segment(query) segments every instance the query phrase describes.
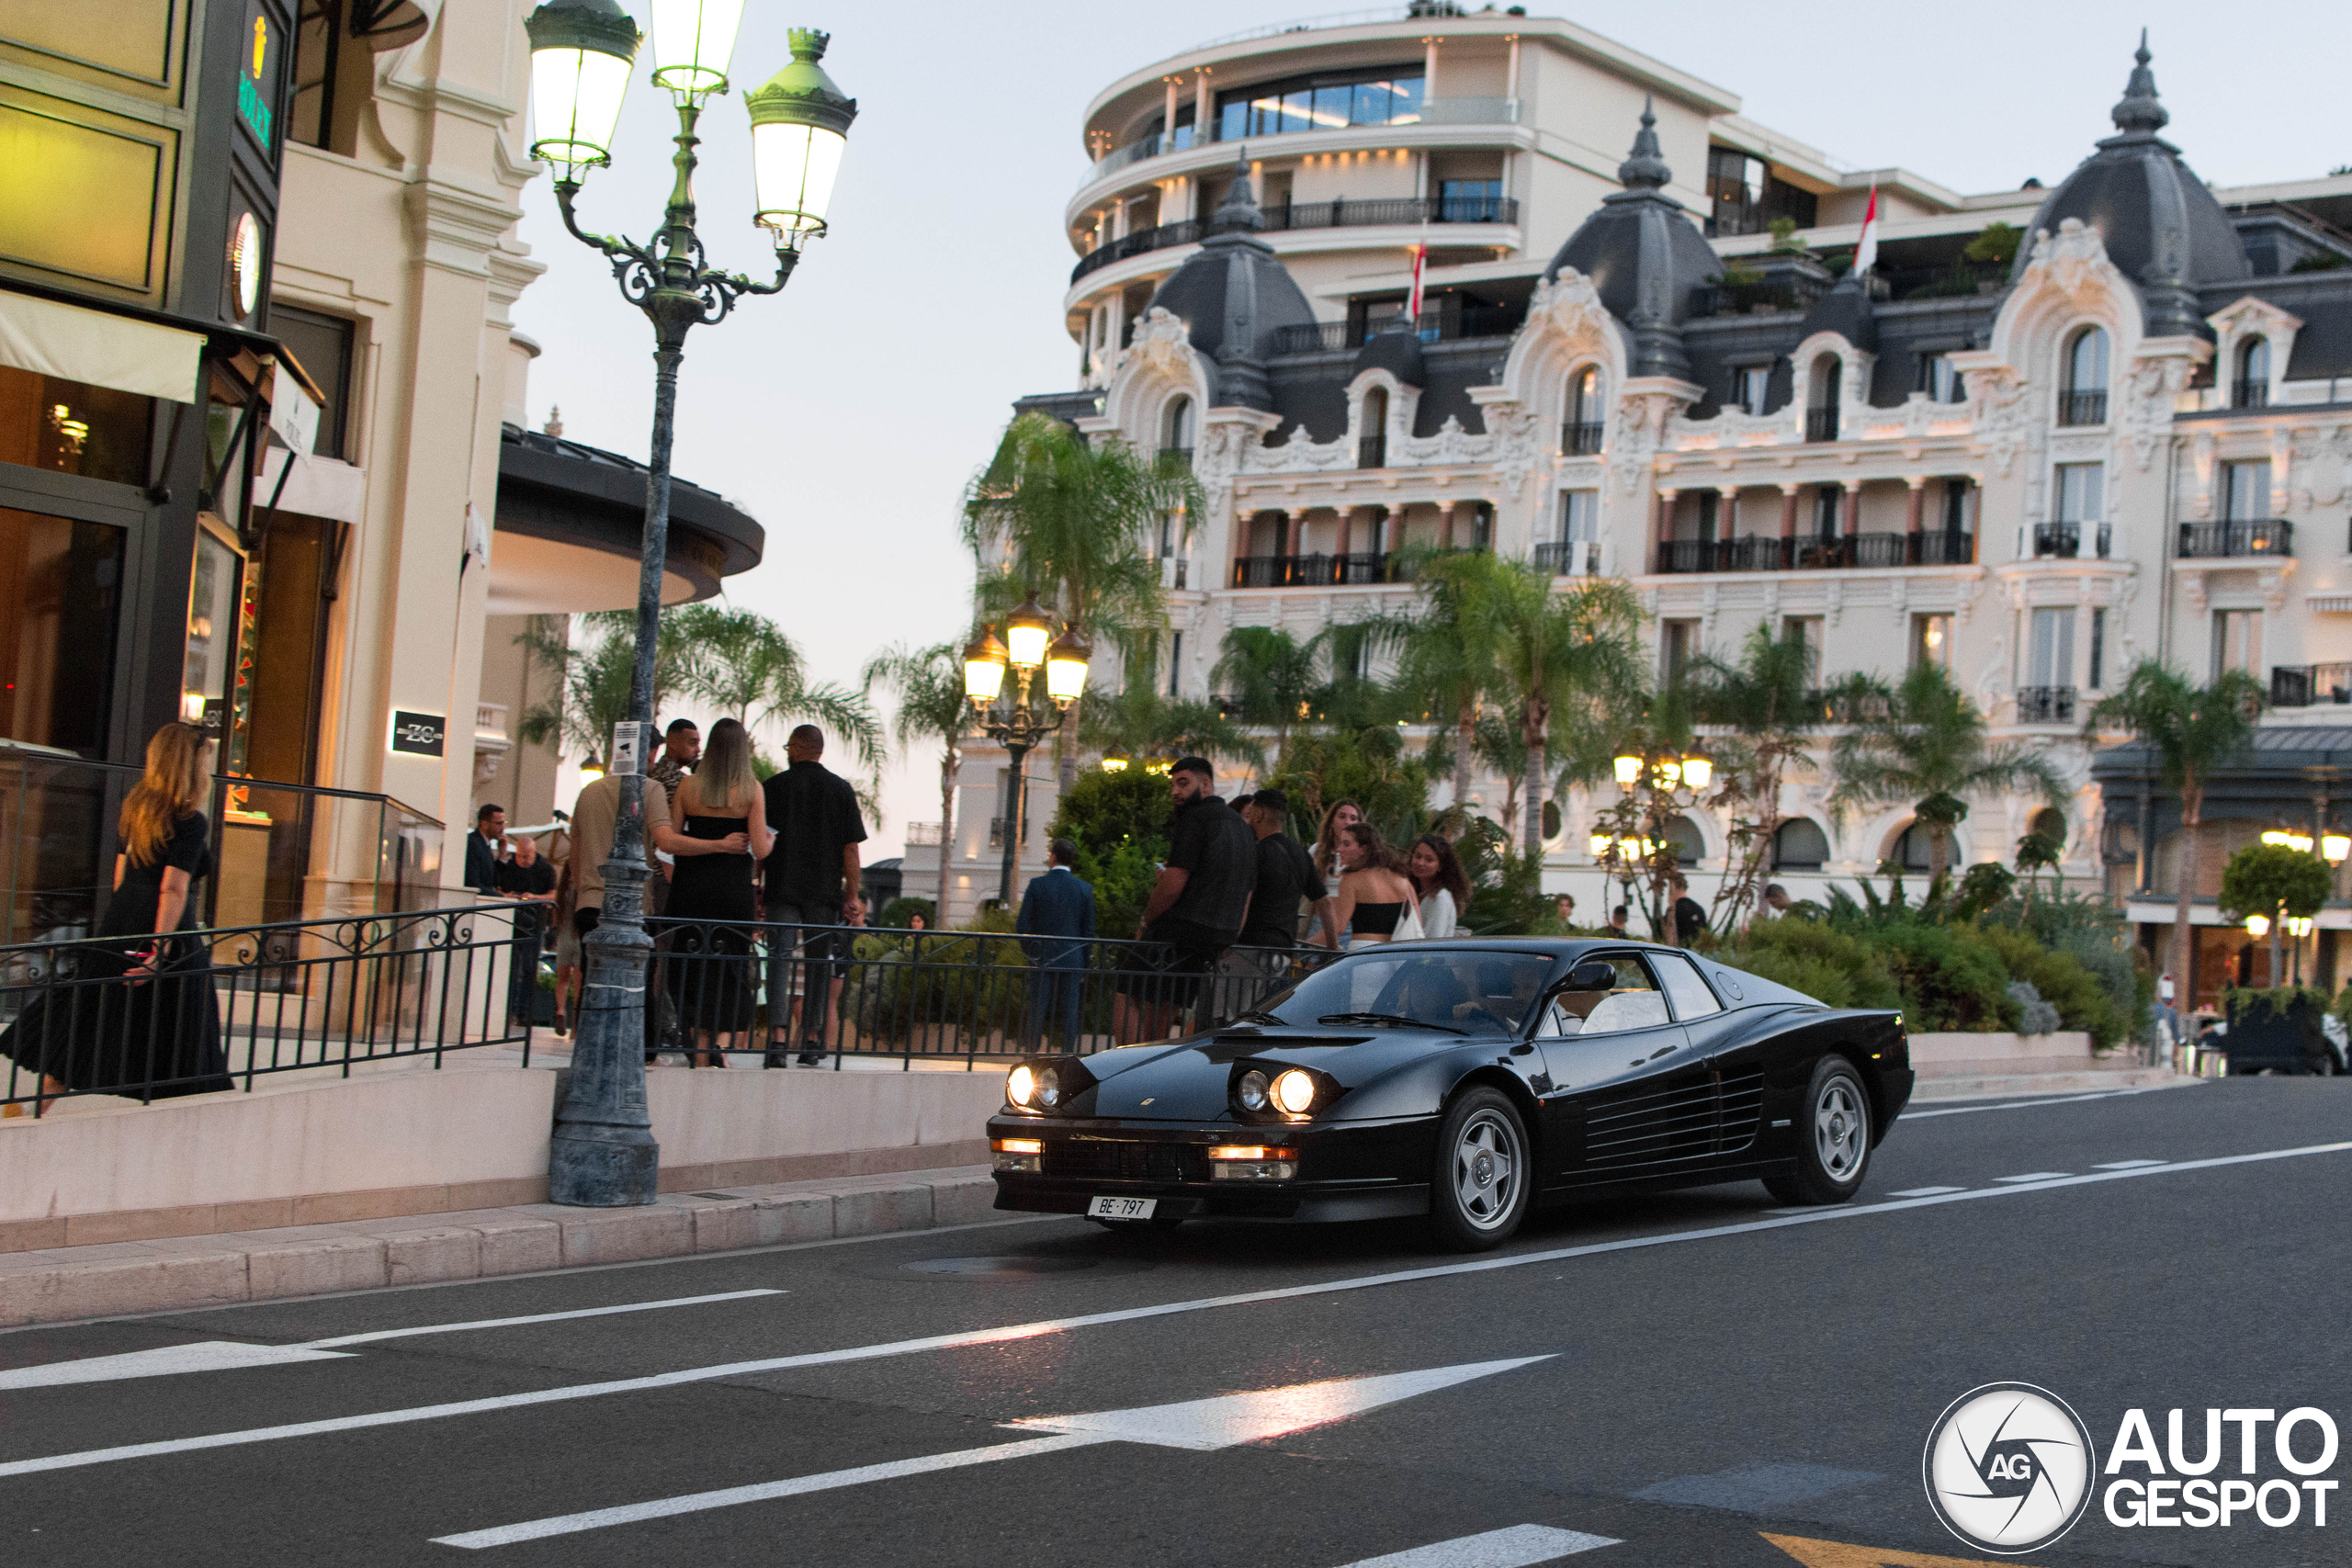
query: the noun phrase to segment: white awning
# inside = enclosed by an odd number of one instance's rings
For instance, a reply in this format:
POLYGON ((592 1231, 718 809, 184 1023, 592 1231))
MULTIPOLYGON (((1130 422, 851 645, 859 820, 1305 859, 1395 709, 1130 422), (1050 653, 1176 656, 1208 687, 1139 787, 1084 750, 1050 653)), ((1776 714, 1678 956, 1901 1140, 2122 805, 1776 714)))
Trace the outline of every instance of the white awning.
MULTIPOLYGON (((361 520, 366 494, 366 470, 341 460, 304 454, 296 458, 294 469, 277 505, 281 512, 356 524, 361 520)), ((278 476, 284 471, 289 455, 286 449, 273 447, 264 453, 262 478, 254 493, 255 504, 265 507, 277 491, 278 476)))
POLYGON ((198 371, 206 338, 198 333, 0 289, 0 364, 57 378, 187 403, 198 401, 198 371))

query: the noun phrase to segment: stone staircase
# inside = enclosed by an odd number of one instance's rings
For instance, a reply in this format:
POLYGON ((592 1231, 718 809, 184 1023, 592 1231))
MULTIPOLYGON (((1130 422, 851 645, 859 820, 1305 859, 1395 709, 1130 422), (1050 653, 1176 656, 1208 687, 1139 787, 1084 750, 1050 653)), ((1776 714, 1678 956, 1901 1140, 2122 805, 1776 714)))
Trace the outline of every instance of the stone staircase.
POLYGON ((1917 1077, 1913 1102, 2025 1095, 2076 1093, 2165 1086, 2185 1080, 2169 1066, 2143 1065, 2135 1048, 2126 1045, 2102 1057, 2093 1054, 2087 1032, 2059 1032, 2042 1035, 2023 1036, 2003 1032, 1913 1033, 1909 1038, 1912 1063, 1917 1077))

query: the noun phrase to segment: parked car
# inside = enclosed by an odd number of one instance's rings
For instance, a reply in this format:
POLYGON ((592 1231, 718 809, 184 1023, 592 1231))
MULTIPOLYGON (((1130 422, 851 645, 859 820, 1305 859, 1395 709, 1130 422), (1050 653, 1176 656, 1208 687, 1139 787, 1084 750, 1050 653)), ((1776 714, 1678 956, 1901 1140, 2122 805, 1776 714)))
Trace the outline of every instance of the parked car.
POLYGON ((1759 1179, 1784 1203, 1838 1204, 1861 1188, 1872 1149, 1908 1100, 1914 1079, 1899 1012, 1832 1010, 1806 995, 1673 948, 1618 941, 1518 939, 1389 944, 1349 954, 1299 981, 1232 1024, 1182 1042, 1023 1060, 1009 1072, 1005 1107, 989 1122, 1000 1209, 1080 1213, 1107 1223, 1170 1226, 1196 1215, 1314 1222, 1427 1214, 1445 1246, 1479 1250, 1508 1239, 1533 1206, 1592 1194, 1759 1179))
POLYGON ((2231 997, 2224 1022, 2216 1028, 2218 1048, 2226 1054, 2229 1073, 2233 1076, 2260 1074, 2331 1075, 2346 1070, 2341 1047, 2325 1026, 2333 1021, 2310 997, 2297 995, 2282 1012, 2264 1000, 2245 1001, 2231 997))

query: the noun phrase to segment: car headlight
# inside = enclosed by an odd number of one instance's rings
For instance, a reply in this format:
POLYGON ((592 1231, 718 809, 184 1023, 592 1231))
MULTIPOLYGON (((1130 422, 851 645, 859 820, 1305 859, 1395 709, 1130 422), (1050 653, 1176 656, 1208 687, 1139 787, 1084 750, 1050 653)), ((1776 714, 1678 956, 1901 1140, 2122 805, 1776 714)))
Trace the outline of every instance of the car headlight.
POLYGON ((1037 1087, 1035 1075, 1026 1064, 1014 1066, 1008 1077, 1006 1091, 1008 1102, 1020 1107, 1028 1107, 1035 1098, 1037 1087))
POLYGON ((1035 1080, 1035 1095, 1038 1104, 1049 1110, 1057 1105, 1061 1098, 1060 1077, 1054 1067, 1046 1067, 1037 1073, 1035 1080))
POLYGON ((1244 1110, 1254 1111, 1265 1110, 1269 1100, 1269 1079, 1264 1072, 1254 1069, 1243 1074, 1237 1089, 1238 1101, 1244 1110))
POLYGON ((1315 1081, 1309 1074, 1299 1068, 1291 1068, 1283 1071, 1272 1080, 1270 1096, 1274 1107, 1286 1114, 1304 1115, 1312 1108, 1317 1091, 1315 1081))

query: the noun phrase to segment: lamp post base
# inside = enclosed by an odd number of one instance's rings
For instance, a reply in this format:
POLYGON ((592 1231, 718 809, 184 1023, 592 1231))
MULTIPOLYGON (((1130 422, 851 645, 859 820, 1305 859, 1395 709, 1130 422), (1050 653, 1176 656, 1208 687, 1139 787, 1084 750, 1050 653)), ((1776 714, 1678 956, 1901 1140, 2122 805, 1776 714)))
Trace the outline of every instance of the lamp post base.
POLYGON ((558 1128, 552 1138, 549 1174, 549 1202, 571 1206, 594 1207, 644 1206, 654 1202, 658 1195, 658 1146, 649 1128, 574 1123, 558 1128))

